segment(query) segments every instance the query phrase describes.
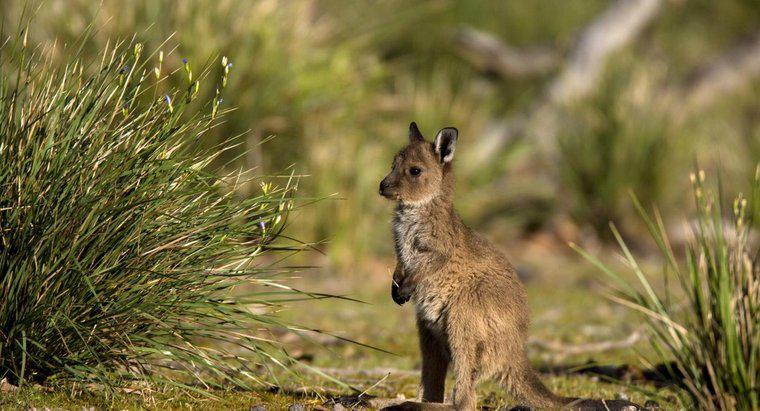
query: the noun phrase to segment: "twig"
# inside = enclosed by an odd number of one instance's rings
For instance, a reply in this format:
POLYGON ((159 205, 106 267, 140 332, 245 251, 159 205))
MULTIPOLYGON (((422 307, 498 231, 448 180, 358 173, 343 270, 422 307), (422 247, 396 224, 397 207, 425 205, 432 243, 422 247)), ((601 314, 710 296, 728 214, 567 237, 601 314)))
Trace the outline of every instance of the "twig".
POLYGON ((352 409, 358 405, 361 401, 361 397, 368 393, 371 390, 379 385, 384 381, 390 376, 390 373, 386 373, 383 377, 370 386, 360 393, 357 397, 358 401, 352 405, 352 409))

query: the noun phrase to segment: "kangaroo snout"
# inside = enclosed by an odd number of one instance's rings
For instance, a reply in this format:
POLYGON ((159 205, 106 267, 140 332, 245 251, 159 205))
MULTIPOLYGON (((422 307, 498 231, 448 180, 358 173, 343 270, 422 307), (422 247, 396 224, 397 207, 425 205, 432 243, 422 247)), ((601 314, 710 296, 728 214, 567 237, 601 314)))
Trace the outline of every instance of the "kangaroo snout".
POLYGON ((380 183, 379 188, 379 194, 384 197, 389 198, 391 198, 395 195, 391 192, 390 188, 390 184, 385 177, 380 183))

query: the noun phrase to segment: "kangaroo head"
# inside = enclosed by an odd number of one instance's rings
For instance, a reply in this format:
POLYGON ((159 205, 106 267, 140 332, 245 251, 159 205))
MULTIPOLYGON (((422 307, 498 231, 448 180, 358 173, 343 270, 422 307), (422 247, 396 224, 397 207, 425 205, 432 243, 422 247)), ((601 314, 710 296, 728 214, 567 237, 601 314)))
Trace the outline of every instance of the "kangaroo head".
POLYGON ((426 203, 445 193, 449 193, 452 189, 451 170, 458 132, 456 128, 448 127, 440 130, 432 143, 425 140, 417 127, 416 123, 412 122, 409 129, 409 142, 394 158, 390 172, 380 183, 380 194, 385 197, 401 203, 412 205, 418 205, 426 203))

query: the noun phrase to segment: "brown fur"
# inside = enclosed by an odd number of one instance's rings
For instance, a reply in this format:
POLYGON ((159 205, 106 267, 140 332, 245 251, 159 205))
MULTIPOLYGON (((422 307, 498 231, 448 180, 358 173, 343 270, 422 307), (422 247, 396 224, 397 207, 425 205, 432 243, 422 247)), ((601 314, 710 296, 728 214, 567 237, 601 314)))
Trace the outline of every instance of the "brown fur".
MULTIPOLYGON (((415 305, 422 362, 422 402, 427 403, 443 403, 445 378, 448 369, 452 369, 455 379, 453 406, 456 410, 474 410, 476 405, 475 385, 479 379, 496 377, 510 393, 528 405, 539 408, 560 408, 572 403, 576 399, 557 396, 543 385, 529 362, 525 352, 529 317, 526 293, 514 269, 504 255, 485 239, 465 225, 453 207, 454 175, 451 162, 457 137, 456 128, 441 129, 434 143, 426 142, 413 122, 410 127, 410 142, 394 157, 393 168, 380 184, 380 194, 398 202, 392 222, 397 259, 392 291, 394 300, 401 305, 410 298, 415 305), (421 171, 413 176, 412 167, 421 171)), ((442 409, 443 404, 406 403, 406 409, 442 409)))

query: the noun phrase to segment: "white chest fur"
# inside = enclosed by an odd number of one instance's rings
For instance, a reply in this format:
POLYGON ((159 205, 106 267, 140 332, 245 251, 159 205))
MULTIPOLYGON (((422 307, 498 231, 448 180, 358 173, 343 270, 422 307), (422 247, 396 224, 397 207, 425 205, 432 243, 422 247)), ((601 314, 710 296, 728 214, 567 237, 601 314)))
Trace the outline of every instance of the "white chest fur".
POLYGON ((393 226, 396 252, 397 256, 407 271, 414 272, 419 266, 423 257, 419 249, 421 240, 420 239, 425 233, 426 229, 424 223, 422 210, 418 208, 408 207, 396 209, 393 226))
MULTIPOLYGON (((428 211, 420 207, 398 207, 394 216, 393 229, 397 257, 403 266, 406 275, 412 275, 431 258, 429 246, 424 240, 433 232, 428 220, 428 211)), ((419 278, 413 299, 419 316, 431 325, 437 324, 442 314, 445 310, 445 297, 437 290, 430 289, 436 288, 430 278, 425 279, 419 278)))
POLYGON ((431 293, 427 293, 422 290, 418 290, 421 292, 416 292, 414 296, 414 302, 418 317, 426 321, 429 326, 439 326, 443 324, 440 321, 446 308, 446 303, 443 296, 431 293))

